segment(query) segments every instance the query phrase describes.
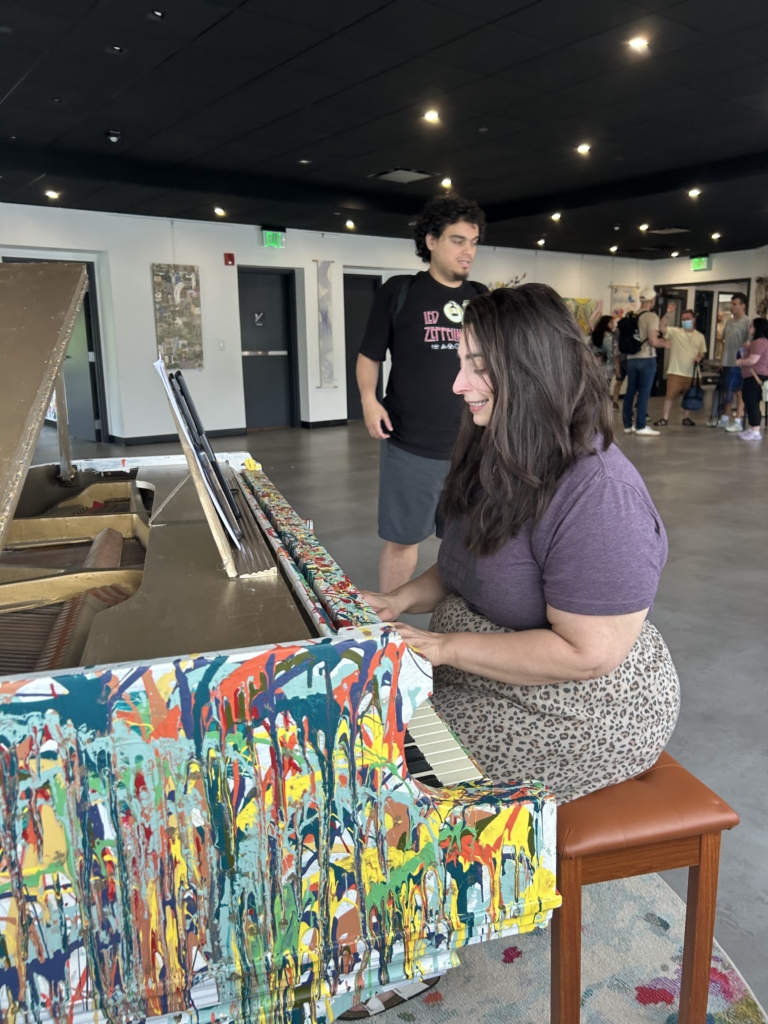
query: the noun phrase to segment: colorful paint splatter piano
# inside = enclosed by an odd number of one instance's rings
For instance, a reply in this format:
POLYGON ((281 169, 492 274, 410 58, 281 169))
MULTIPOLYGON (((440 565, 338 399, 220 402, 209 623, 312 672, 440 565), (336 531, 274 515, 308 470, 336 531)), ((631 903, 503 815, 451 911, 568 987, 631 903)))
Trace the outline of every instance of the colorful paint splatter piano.
MULTIPOLYGON (((481 779, 452 786, 424 786, 409 775, 403 752, 406 726, 431 693, 430 667, 375 615, 311 531, 258 469, 243 469, 246 453, 230 455, 226 472, 243 517, 248 569, 228 578, 182 457, 75 463, 66 482, 59 466, 29 468, 32 444, 24 443, 22 456, 3 469, 2 488, 19 487, 0 510, 0 676, 0 1012, 12 1022, 128 1022, 161 1017, 178 1024, 196 1021, 277 1024, 332 1020, 350 1005, 404 979, 433 975, 455 964, 461 946, 545 925, 560 900, 555 888, 555 806, 538 783, 493 785, 481 779)), ((49 386, 29 390, 30 423, 47 405, 55 372, 46 371, 49 386)), ((60 303, 66 322, 74 306, 60 303)))

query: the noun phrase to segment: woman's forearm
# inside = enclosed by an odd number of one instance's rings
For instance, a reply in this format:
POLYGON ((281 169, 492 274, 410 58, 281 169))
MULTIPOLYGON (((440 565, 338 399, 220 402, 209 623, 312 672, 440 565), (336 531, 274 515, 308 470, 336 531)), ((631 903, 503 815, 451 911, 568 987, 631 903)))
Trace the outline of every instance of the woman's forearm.
POLYGON ((417 614, 431 613, 442 599, 449 593, 440 576, 437 562, 432 567, 419 576, 397 589, 394 594, 403 599, 404 605, 402 609, 403 613, 417 614))
POLYGON ((755 365, 759 362, 760 358, 760 354, 753 355, 748 355, 736 360, 736 364, 740 366, 751 366, 755 365))

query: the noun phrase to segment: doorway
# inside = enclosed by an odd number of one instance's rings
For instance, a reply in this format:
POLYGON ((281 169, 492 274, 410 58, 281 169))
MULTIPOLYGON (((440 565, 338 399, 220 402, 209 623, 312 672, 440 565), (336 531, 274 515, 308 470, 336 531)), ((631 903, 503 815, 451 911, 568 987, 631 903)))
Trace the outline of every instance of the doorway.
MULTIPOLYGON (((70 438, 99 442, 108 440, 108 427, 106 413, 106 397, 100 339, 94 264, 85 261, 88 283, 83 304, 78 314, 68 346, 63 366, 63 373, 67 404, 68 421, 70 438)), ((5 256, 1 261, 7 263, 30 263, 73 262, 77 261, 5 256)))
POLYGON ((299 413, 295 308, 295 276, 292 270, 239 267, 238 282, 246 430, 255 430, 298 426, 299 413))
MULTIPOLYGON (((682 319, 682 315, 685 310, 688 296, 686 289, 663 288, 657 300, 656 311, 660 318, 666 314, 668 327, 680 327, 682 319)), ((651 394, 655 396, 666 395, 666 369, 669 358, 669 350, 661 348, 656 349, 657 370, 651 394)))
MULTIPOLYGON (((344 274, 345 353, 346 360, 347 420, 363 420, 363 411, 356 379, 356 367, 358 355, 376 293, 382 282, 382 278, 376 275, 354 274, 344 274)), ((382 371, 380 367, 377 388, 377 399, 381 402, 383 392, 382 371)))

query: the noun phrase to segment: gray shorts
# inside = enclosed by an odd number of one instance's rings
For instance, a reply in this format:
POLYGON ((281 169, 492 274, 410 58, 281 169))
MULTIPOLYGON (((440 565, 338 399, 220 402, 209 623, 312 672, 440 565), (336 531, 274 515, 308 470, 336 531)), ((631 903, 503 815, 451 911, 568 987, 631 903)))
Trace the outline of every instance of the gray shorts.
POLYGON ((444 522, 437 512, 444 482, 450 467, 450 461, 427 458, 409 453, 387 441, 382 441, 380 451, 380 467, 378 521, 378 531, 380 539, 403 545, 417 544, 434 534, 442 538, 444 522))

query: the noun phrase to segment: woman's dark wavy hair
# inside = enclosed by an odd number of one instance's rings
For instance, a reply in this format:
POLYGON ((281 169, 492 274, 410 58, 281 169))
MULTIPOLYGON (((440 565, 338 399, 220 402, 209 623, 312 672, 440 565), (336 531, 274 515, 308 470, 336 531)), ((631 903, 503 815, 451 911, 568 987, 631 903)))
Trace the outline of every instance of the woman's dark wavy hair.
POLYGON ((768 339, 768 319, 757 317, 752 320, 753 330, 753 338, 764 338, 768 339))
POLYGON ((439 238, 447 226, 462 221, 477 225, 480 233, 480 239, 482 243, 485 226, 485 215, 476 202, 465 199, 455 194, 435 197, 425 206, 414 228, 417 255, 425 262, 430 263, 431 254, 425 240, 428 233, 439 238))
POLYGON ((608 324, 615 318, 608 315, 601 316, 591 334, 591 340, 593 345, 598 348, 602 348, 604 343, 604 336, 608 329, 608 324))
POLYGON ((449 520, 467 515, 466 546, 480 557, 496 552, 529 521, 538 522, 552 499, 559 479, 578 457, 606 449, 613 442, 613 421, 610 398, 601 372, 572 315, 560 296, 546 284, 527 284, 514 289, 498 289, 472 300, 465 311, 464 328, 469 344, 481 350, 494 399, 488 426, 476 427, 466 407, 442 498, 442 510, 449 520))

